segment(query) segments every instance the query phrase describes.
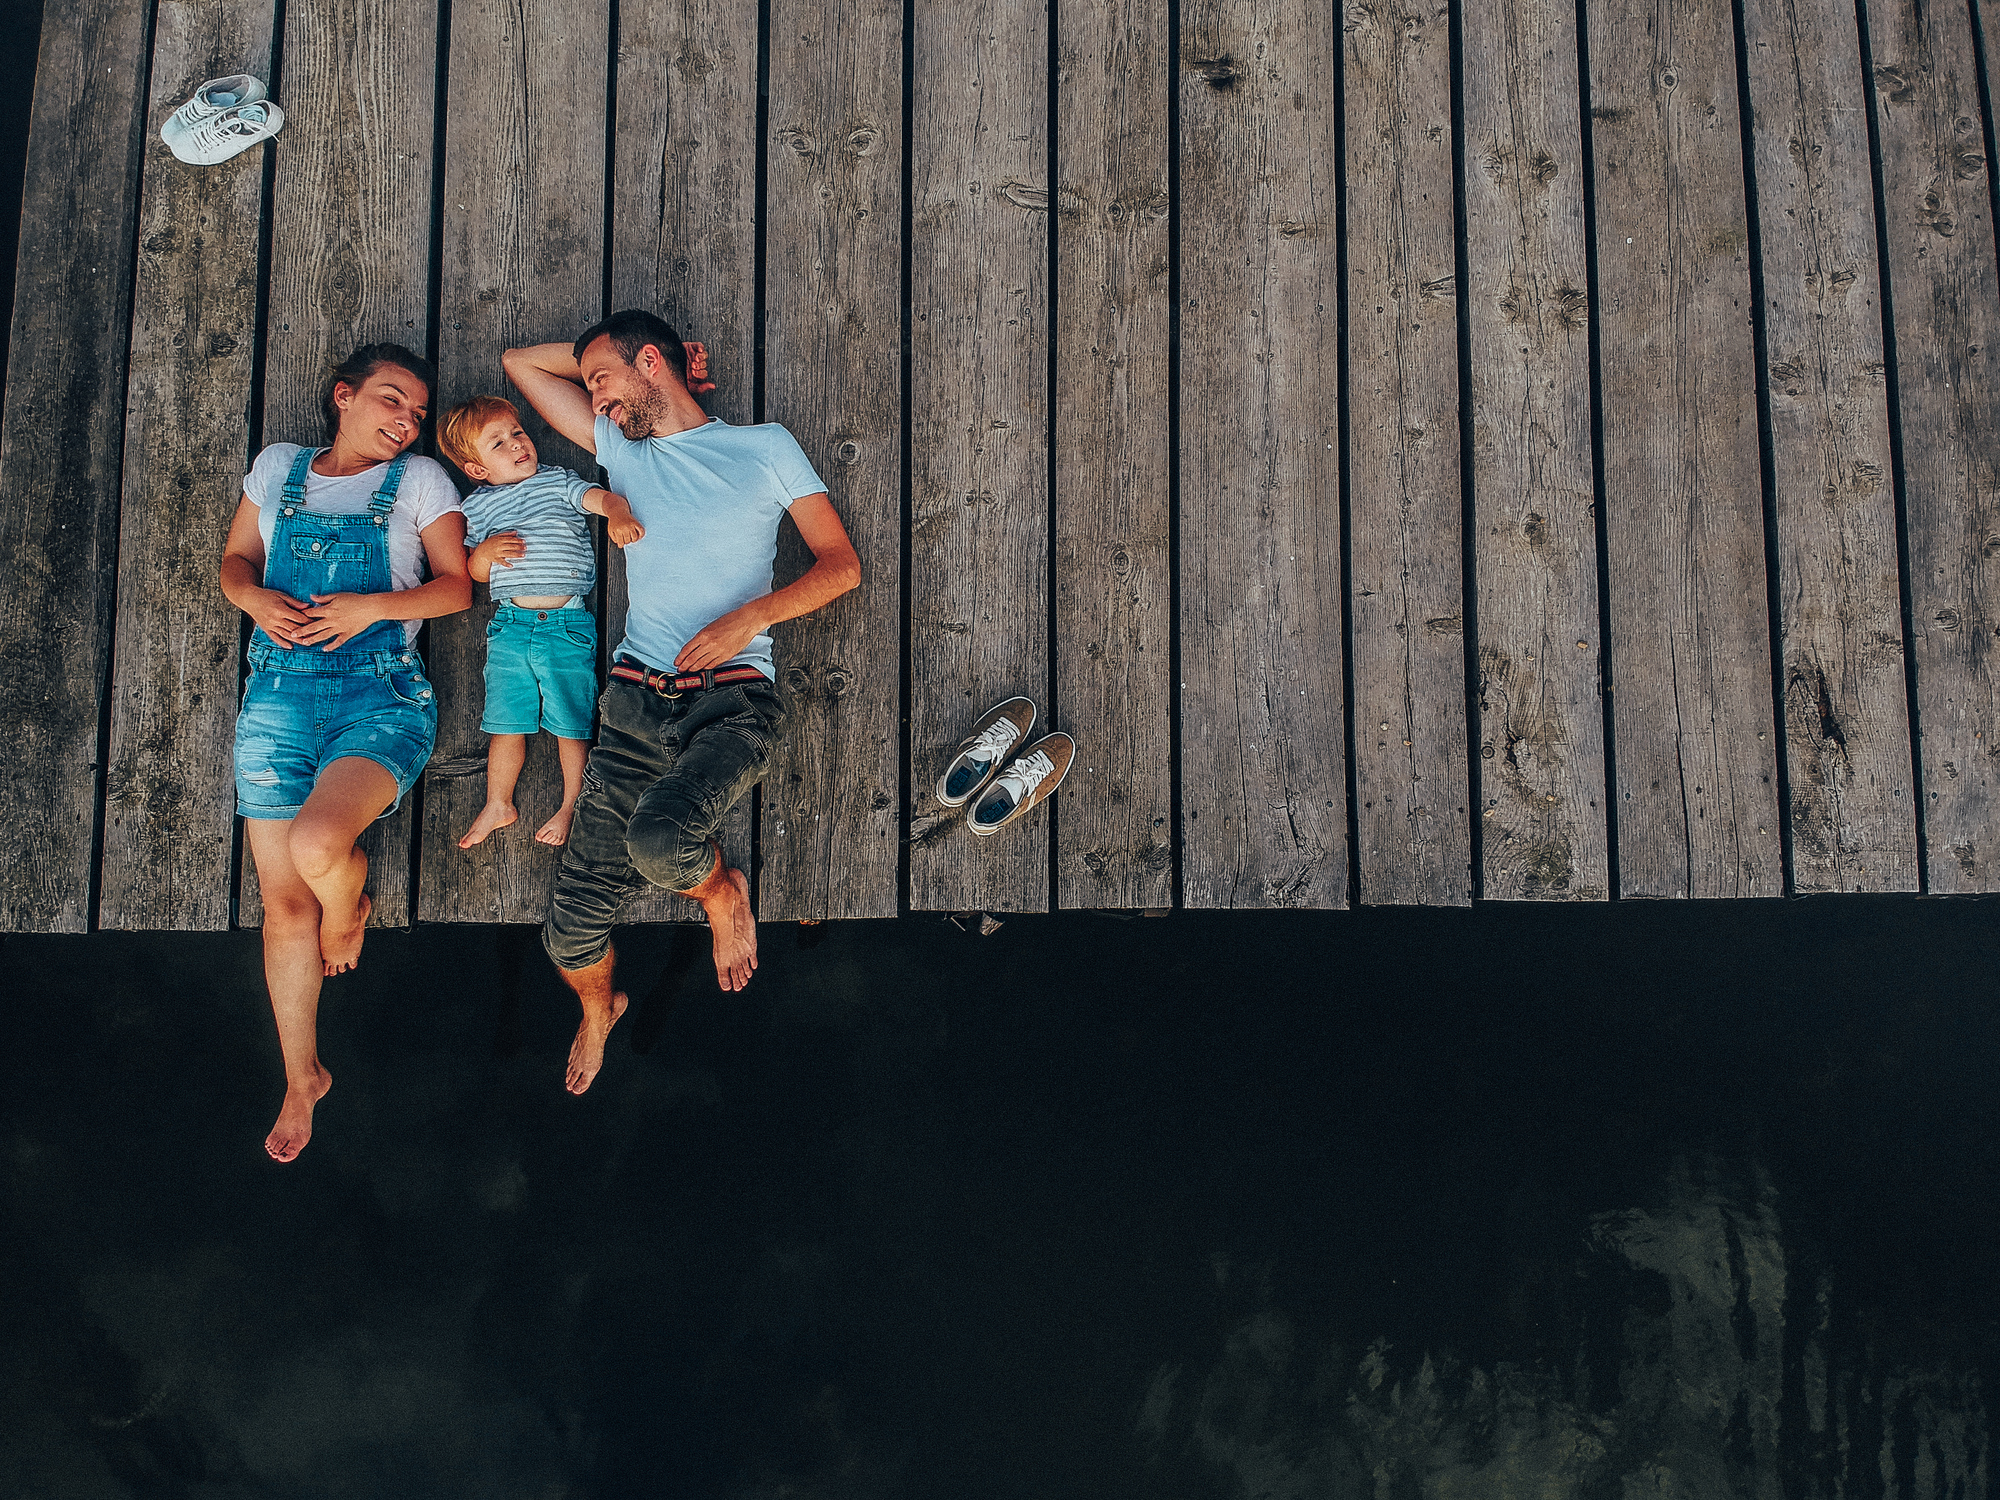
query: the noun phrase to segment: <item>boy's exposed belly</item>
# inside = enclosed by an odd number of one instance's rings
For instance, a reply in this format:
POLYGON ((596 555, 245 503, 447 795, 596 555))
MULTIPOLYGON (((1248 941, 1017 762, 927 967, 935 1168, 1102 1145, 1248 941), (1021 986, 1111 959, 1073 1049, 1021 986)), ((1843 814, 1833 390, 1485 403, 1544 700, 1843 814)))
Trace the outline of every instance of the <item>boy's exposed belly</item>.
POLYGON ((545 596, 515 595, 505 601, 514 607, 523 609, 536 610, 558 609, 567 606, 574 595, 545 596))

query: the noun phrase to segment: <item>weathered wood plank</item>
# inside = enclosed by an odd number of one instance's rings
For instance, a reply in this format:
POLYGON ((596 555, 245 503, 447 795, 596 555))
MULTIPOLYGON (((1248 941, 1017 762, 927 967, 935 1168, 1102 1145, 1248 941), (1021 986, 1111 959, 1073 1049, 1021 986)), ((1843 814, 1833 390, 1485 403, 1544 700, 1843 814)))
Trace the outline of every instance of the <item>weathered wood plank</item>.
POLYGON ((1339 21, 1334 8, 1298 0, 1194 0, 1181 11, 1182 307, 1180 421, 1181 753, 1184 902, 1191 907, 1344 907, 1348 899, 1339 467, 1336 75, 1339 21))
MULTIPOLYGON (((436 0, 288 0, 285 17, 283 100, 290 123, 276 141, 271 279, 266 328, 265 441, 322 442, 321 388, 332 367, 358 345, 390 339, 422 352, 428 335, 437 26, 436 0)), ((410 922, 411 798, 395 816, 376 823, 359 844, 369 860, 374 926, 405 926, 410 922)), ((247 926, 262 920, 253 861, 244 859, 240 921, 247 926)))
POLYGON ((1484 896, 1504 900, 1606 900, 1609 889, 1588 331, 1587 258, 1575 10, 1542 0, 1467 0, 1462 41, 1466 212, 1480 738, 1478 777, 1484 896))
POLYGON ((1872 0, 1866 11, 1874 75, 1902 442, 1923 822, 1930 891, 1944 895, 2000 890, 2000 777, 1993 753, 2000 744, 2000 571, 2000 350, 2000 288, 1978 83, 1967 7, 1919 5, 1913 0, 1872 0))
POLYGON ((1162 908, 1172 904, 1172 619, 1170 375, 1169 22, 1161 0, 1096 0, 1058 9, 1058 178, 1055 425, 1056 703, 1078 735, 1079 754, 1056 818, 1058 901, 1064 908, 1162 908))
MULTIPOLYGON (((454 113, 444 148, 444 248, 441 268, 438 414, 473 395, 508 393, 498 357, 508 347, 569 338, 601 315, 604 260, 604 139, 601 132, 576 129, 579 102, 602 97, 608 81, 609 13, 602 5, 577 6, 564 0, 457 0, 452 10, 449 70, 454 113)), ((561 803, 562 779, 555 740, 546 733, 533 736, 515 797, 520 820, 467 852, 456 845, 485 802, 487 736, 479 729, 484 701, 485 630, 492 612, 485 588, 475 586, 480 601, 471 611, 431 624, 425 658, 440 701, 438 743, 425 775, 417 911, 426 921, 541 922, 560 850, 535 840, 535 832, 561 803)), ((596 461, 550 431, 522 400, 515 400, 543 460, 594 476, 596 461)))
POLYGON ((1353 0, 1346 19, 1346 151, 1348 224, 1348 422, 1352 645, 1360 899, 1369 904, 1466 905, 1472 900, 1466 724, 1456 269, 1449 5, 1384 7, 1380 0, 1353 0))
POLYGON ((1621 894, 1644 897, 1741 897, 1782 895, 1759 445, 1733 17, 1711 0, 1590 1, 1588 21, 1602 364, 1600 369, 1611 611, 1621 894))
POLYGON ((1794 888, 1800 892, 1915 890, 1919 872, 1906 685, 1870 147, 1855 13, 1843 0, 1745 0, 1744 14, 1769 368, 1765 391, 1773 448, 1794 888))
POLYGON ((238 698, 242 616, 217 589, 218 544, 239 501, 249 447, 265 152, 257 148, 215 168, 191 169, 176 160, 158 135, 159 126, 206 80, 238 73, 270 77, 274 0, 159 0, 156 22, 133 310, 99 923, 109 929, 226 930, 230 923, 235 781, 228 755, 238 698))
MULTIPOLYGON (((708 345, 716 390, 702 399, 707 411, 735 424, 754 420, 757 84, 758 34, 757 8, 718 0, 627 0, 619 6, 613 220, 610 226, 612 308, 651 308, 687 338, 708 345)), ((622 918, 630 922, 699 921, 702 911, 696 904, 651 888, 633 899, 622 918)), ((617 548, 607 548, 604 644, 614 651, 622 634, 627 600, 625 571, 617 548)), ((751 870, 753 804, 748 796, 731 811, 721 839, 732 866, 751 870)))
MULTIPOLYGON (((863 563, 863 585, 824 612, 778 629, 776 653, 790 718, 762 797, 760 912, 767 918, 891 917, 897 913, 901 782, 898 728, 901 633, 901 253, 903 11, 899 0, 850 0, 835 15, 809 0, 779 0, 772 10, 765 320, 767 416, 791 429, 826 482, 863 563)), ((779 579, 795 577, 811 557, 788 524, 780 548, 779 579)))
POLYGON ((942 765, 985 708, 1018 693, 1037 700, 1041 733, 1048 725, 1048 302, 1047 11, 1028 0, 920 1, 915 23, 911 373, 912 416, 910 904, 920 910, 1044 911, 1049 905, 1048 817, 1035 814, 993 839, 977 839, 934 795, 942 765))
POLYGON ((10 665, 0 682, 0 716, 14 739, 0 776, 0 802, 15 812, 0 875, 0 930, 78 932, 87 926, 99 795, 99 734, 110 648, 128 330, 146 91, 147 0, 79 0, 43 25, 30 123, 0 451, 0 644, 10 665))

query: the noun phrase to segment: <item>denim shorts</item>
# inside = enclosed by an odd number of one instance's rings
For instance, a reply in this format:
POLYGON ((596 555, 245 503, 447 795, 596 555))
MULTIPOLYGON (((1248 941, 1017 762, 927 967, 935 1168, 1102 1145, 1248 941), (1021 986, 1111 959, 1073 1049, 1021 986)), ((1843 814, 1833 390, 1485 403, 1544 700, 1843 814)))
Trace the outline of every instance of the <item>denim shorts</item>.
POLYGON ((437 719, 435 696, 417 652, 321 653, 298 647, 287 653, 268 645, 251 648, 251 672, 236 725, 234 759, 238 814, 254 821, 295 819, 327 765, 340 758, 359 757, 377 762, 396 778, 397 798, 381 816, 390 816, 418 779, 434 747, 437 719))
POLYGON ((543 729, 561 738, 589 741, 598 686, 596 624, 589 610, 581 608, 530 610, 501 602, 488 626, 484 710, 480 727, 487 734, 533 734, 543 729))

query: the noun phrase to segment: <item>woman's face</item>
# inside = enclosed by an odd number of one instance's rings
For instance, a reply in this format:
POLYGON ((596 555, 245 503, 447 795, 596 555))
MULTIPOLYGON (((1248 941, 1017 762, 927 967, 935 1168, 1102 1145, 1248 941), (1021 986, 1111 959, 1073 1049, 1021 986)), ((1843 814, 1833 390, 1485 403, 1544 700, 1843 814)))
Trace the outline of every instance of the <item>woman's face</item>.
POLYGON ((426 413, 430 393, 423 379, 395 365, 383 365, 356 387, 337 381, 333 392, 341 441, 359 457, 383 463, 402 453, 416 440, 426 413))

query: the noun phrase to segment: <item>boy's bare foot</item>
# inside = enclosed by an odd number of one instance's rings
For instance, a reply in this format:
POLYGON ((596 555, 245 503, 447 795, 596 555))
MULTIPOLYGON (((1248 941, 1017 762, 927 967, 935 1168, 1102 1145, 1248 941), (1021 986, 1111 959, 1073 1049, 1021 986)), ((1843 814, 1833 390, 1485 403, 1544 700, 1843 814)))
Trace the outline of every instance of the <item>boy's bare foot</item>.
POLYGON ((282 1163, 294 1160, 311 1138, 314 1106, 331 1088, 331 1074, 316 1062, 313 1080, 303 1087, 289 1085, 279 1116, 265 1143, 266 1152, 275 1160, 282 1163))
POLYGON ((490 834, 517 821, 518 813, 512 802, 499 802, 489 801, 482 808, 471 828, 458 842, 460 849, 469 849, 484 841, 490 834))
POLYGON ((330 914, 323 914, 320 935, 320 945, 325 977, 331 977, 356 968, 363 944, 368 918, 372 908, 372 899, 363 892, 349 922, 333 925, 330 914))
POLYGON ((565 845, 574 812, 574 804, 558 810, 537 832, 535 837, 538 842, 555 846, 565 845))
POLYGON ((739 869, 726 869, 717 895, 702 902, 712 932, 719 987, 726 991, 740 991, 746 987, 757 965, 757 942, 756 919, 751 907, 747 877, 739 869))
POLYGON ((609 1010, 594 1017, 587 1008, 569 1054, 565 1087, 573 1094, 579 1095, 587 1090, 601 1069, 605 1045, 609 1032, 628 1007, 628 998, 623 991, 614 991, 609 1010))

